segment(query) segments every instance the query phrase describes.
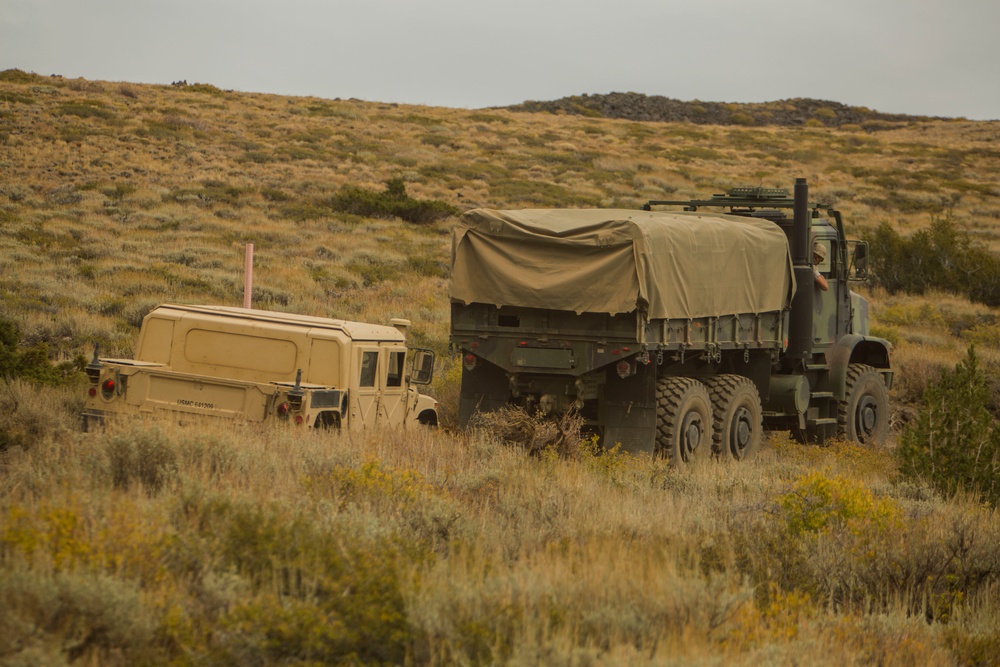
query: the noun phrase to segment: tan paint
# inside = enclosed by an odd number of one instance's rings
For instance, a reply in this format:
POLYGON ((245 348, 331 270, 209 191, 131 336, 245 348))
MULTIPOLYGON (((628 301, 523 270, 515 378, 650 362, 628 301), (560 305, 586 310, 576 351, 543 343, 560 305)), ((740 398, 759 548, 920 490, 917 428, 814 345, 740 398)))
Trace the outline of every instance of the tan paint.
POLYGON ((146 316, 138 338, 136 360, 102 359, 98 370, 89 371, 93 396, 88 396, 83 416, 98 418, 113 414, 166 412, 181 415, 200 415, 256 422, 300 417, 307 428, 316 425, 321 414, 338 418, 343 425, 356 430, 380 422, 395 425, 415 422, 422 411, 436 411, 436 401, 415 391, 398 361, 408 355, 403 332, 397 327, 231 307, 162 305, 146 316), (114 391, 104 391, 109 381, 114 383, 114 391), (286 404, 289 409, 287 417, 281 415, 286 404))

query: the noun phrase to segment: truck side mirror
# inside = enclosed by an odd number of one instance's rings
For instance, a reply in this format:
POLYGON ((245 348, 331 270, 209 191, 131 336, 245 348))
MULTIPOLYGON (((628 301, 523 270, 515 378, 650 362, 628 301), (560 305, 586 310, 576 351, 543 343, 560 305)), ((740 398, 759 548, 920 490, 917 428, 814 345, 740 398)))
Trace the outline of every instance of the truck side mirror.
POLYGON ((409 383, 425 385, 432 382, 435 363, 435 354, 432 350, 415 348, 412 350, 411 363, 411 370, 409 379, 409 383))
POLYGON ((868 244, 863 241, 857 241, 851 259, 851 278, 858 280, 866 280, 868 277, 868 244))

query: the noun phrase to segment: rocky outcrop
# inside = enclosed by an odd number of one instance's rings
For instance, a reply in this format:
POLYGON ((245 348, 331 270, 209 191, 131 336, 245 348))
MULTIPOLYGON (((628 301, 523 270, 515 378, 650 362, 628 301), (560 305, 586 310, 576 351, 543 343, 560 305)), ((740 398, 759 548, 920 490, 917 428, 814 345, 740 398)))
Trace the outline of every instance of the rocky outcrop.
POLYGON ((849 124, 874 127, 885 124, 895 124, 928 119, 927 117, 882 113, 865 108, 848 106, 837 102, 800 98, 764 103, 728 103, 695 101, 687 102, 660 96, 651 96, 635 93, 612 93, 608 94, 572 96, 549 102, 529 101, 505 108, 515 111, 557 113, 638 121, 685 122, 710 125, 779 126, 802 126, 807 125, 837 127, 849 124))

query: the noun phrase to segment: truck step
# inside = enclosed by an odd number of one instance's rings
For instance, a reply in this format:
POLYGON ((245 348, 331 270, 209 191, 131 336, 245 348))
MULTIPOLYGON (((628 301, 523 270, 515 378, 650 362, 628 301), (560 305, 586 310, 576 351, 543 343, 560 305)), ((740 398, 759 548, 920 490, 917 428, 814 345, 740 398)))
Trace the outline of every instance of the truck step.
POLYGON ((805 369, 808 371, 825 371, 829 370, 829 366, 826 364, 806 364, 805 369))
POLYGON ((830 399, 834 398, 833 392, 821 391, 811 392, 809 397, 812 399, 830 399))
POLYGON ((839 422, 837 418, 817 418, 813 419, 807 419, 807 424, 811 426, 818 426, 835 425, 839 422))

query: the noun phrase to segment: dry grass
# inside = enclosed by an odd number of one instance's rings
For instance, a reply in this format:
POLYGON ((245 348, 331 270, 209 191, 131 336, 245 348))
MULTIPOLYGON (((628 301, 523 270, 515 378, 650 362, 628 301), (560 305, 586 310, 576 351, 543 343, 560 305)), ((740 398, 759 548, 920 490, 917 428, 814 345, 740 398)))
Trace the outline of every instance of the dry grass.
MULTIPOLYGON (((530 455, 481 431, 466 435, 381 429, 353 435, 310 434, 216 423, 186 429, 159 422, 123 422, 89 435, 54 425, 72 417, 70 404, 32 432, 32 439, 3 453, 0 561, 11 577, 0 589, 8 613, 2 650, 57 657, 73 645, 79 658, 101 663, 314 660, 410 661, 443 664, 474 662, 772 662, 807 661, 811 664, 953 664, 997 645, 1000 524, 994 512, 961 499, 946 500, 895 479, 887 451, 847 444, 802 449, 776 433, 757 459, 740 464, 711 463, 681 473, 652 458, 595 452, 582 443, 574 456, 530 455), (48 599, 59 600, 58 612, 78 619, 74 636, 52 619, 48 599)), ((7 385, 7 394, 28 415, 51 409, 52 395, 36 398, 28 385, 7 385)))
MULTIPOLYGON (((10 383, 3 385, 0 467, 0 587, 0 656, 17 650, 24 662, 155 663, 389 662, 436 663, 989 664, 1000 648, 998 593, 1000 526, 994 511, 897 480, 890 447, 801 447, 773 433, 758 458, 740 465, 705 465, 679 474, 658 460, 592 451, 585 441, 563 452, 529 456, 490 433, 377 431, 309 436, 217 424, 181 430, 159 423, 124 423, 91 435, 76 431, 77 395, 10 383)), ((0 308, 19 323, 27 342, 45 341, 61 357, 90 353, 97 342, 107 354, 129 356, 143 314, 160 301, 240 304, 244 243, 256 243, 256 303, 260 307, 378 322, 407 316, 414 342, 446 352, 448 323, 447 276, 450 220, 425 226, 334 213, 323 203, 346 184, 380 190, 388 179, 401 177, 412 197, 440 199, 458 207, 635 206, 650 198, 698 197, 743 183, 788 187, 795 176, 808 176, 815 199, 834 199, 853 232, 886 219, 905 232, 923 227, 947 207, 960 225, 999 248, 997 123, 933 121, 889 130, 688 126, 232 93, 206 86, 172 87, 0 77, 0 308)), ((985 363, 1000 365, 1000 337, 993 311, 950 296, 893 297, 871 296, 874 322, 894 345, 896 425, 906 422, 924 386, 975 342, 985 363)), ((444 354, 432 392, 441 400, 443 424, 454 423, 460 366, 444 354)))

